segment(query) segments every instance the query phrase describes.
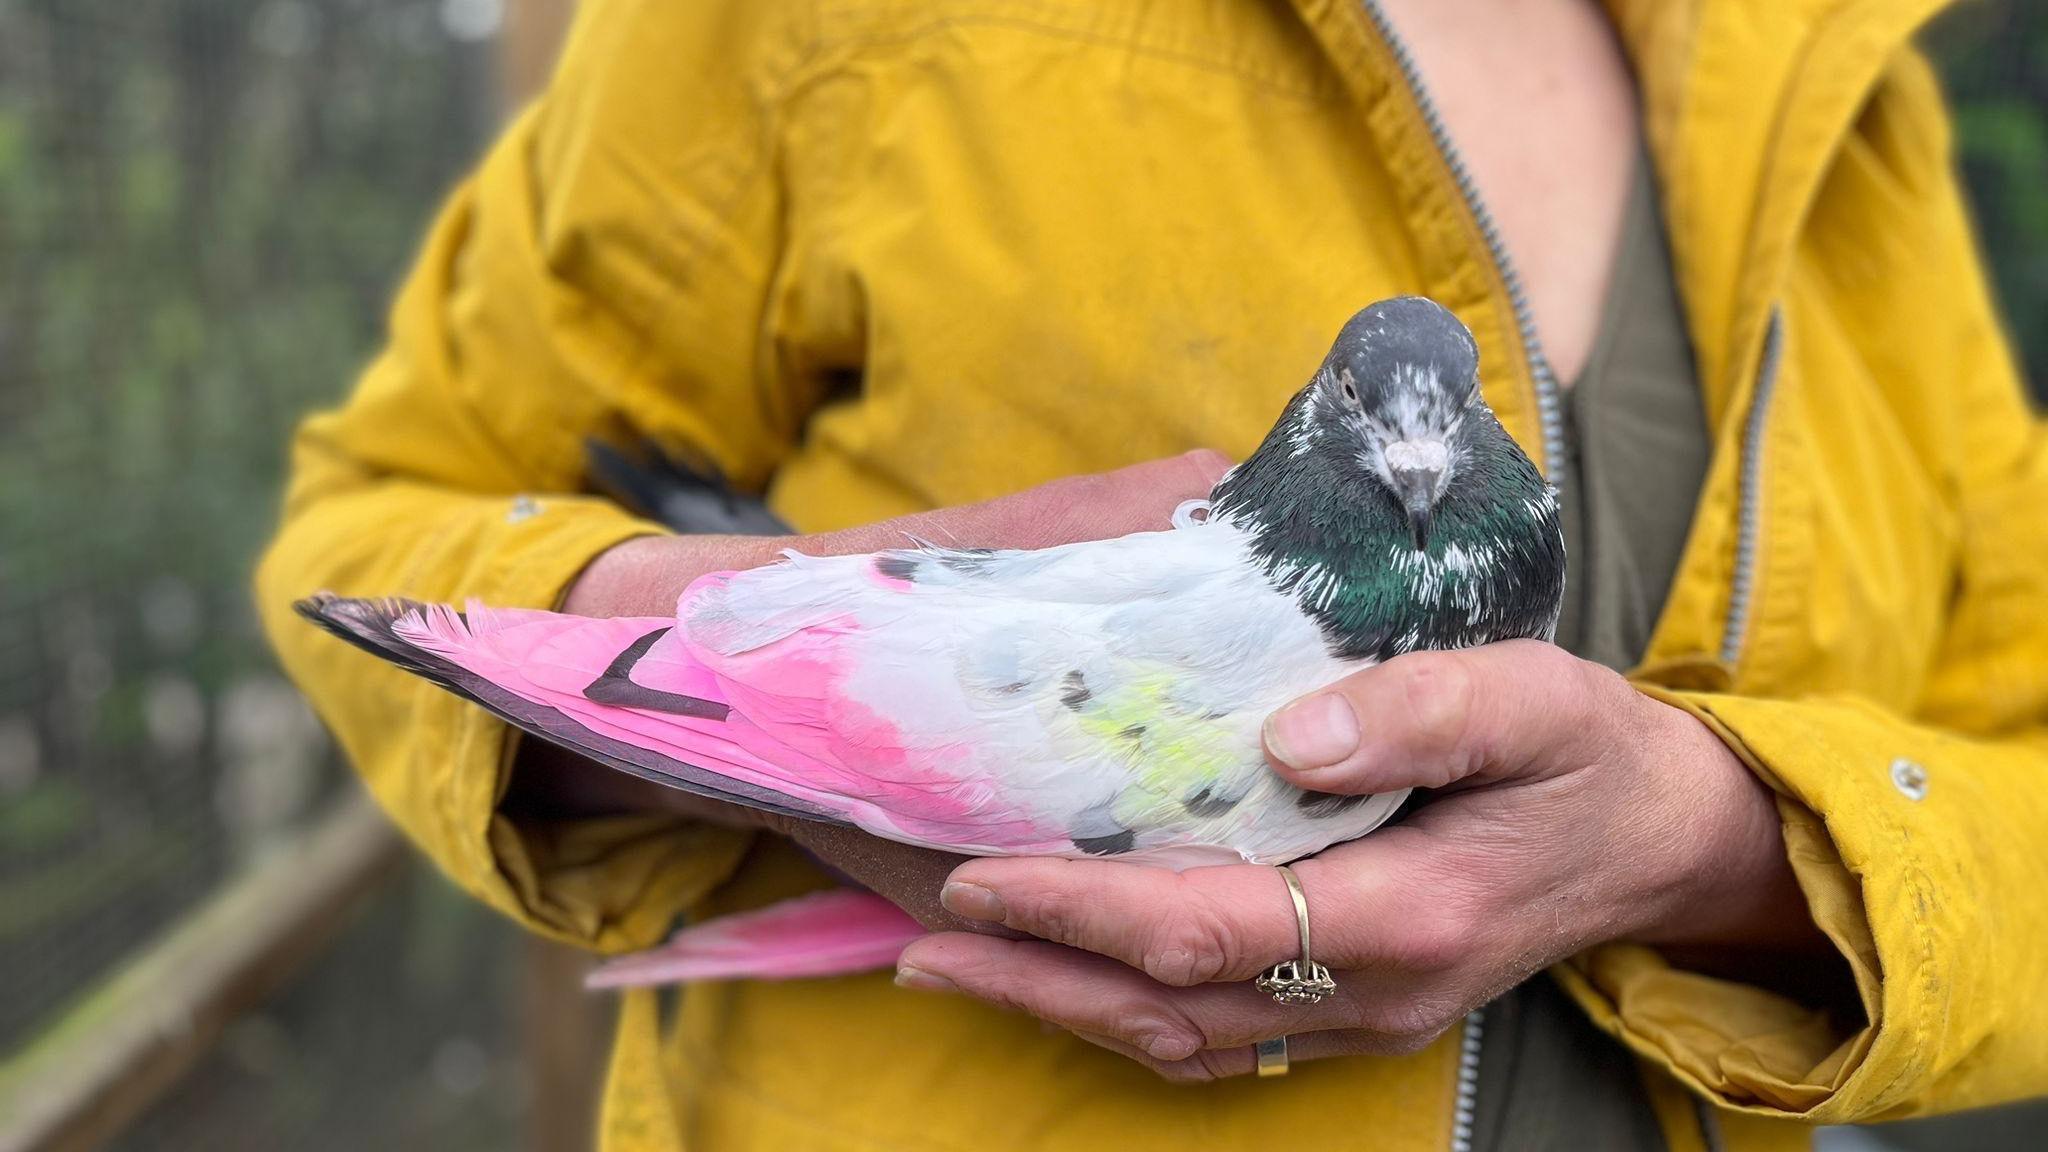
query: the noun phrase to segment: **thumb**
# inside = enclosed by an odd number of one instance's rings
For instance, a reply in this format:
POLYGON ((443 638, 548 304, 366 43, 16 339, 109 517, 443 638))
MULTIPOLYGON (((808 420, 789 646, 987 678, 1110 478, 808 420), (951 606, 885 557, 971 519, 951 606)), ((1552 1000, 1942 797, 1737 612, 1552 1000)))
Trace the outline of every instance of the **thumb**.
POLYGON ((1571 770, 1586 763, 1615 718, 1640 705, 1640 698, 1617 674, 1578 659, 1546 642, 1518 640, 1459 650, 1409 653, 1361 671, 1286 705, 1267 718, 1263 733, 1267 753, 1277 773, 1305 790, 1359 795, 1408 787, 1439 788, 1473 778, 1539 777, 1571 770))

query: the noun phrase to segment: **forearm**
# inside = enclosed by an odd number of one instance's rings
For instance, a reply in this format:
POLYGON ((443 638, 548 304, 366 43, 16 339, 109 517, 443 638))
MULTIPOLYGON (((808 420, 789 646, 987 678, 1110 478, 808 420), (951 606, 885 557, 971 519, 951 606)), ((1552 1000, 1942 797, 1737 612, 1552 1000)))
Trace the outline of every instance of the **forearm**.
POLYGON ((781 550, 797 543, 796 537, 700 536, 645 536, 623 542, 594 557, 564 593, 559 609, 567 614, 596 617, 673 615, 679 595, 694 581, 707 573, 752 568, 773 560, 781 550))

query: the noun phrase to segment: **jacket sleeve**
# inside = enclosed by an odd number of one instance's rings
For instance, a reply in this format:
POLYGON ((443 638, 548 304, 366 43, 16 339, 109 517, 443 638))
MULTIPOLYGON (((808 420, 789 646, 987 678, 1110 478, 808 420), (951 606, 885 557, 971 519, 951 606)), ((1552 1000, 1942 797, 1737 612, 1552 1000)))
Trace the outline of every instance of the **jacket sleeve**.
POLYGON ((2031 411, 1991 304, 1958 188, 1947 168, 1947 136, 1934 79, 1917 56, 1895 71, 1895 95, 1938 142, 1919 177, 1944 243, 1932 266, 1949 324, 1926 332, 1952 366, 1961 445, 1948 480, 1962 540, 1958 576, 1940 652, 1919 704, 1908 715, 1848 696, 1778 699, 1646 688, 1652 695, 1693 713, 1778 792, 1787 850, 1816 922, 1840 949, 1855 979, 1863 1019, 1846 1021, 1765 991, 1677 969, 1648 948, 1601 947, 1561 968, 1560 977, 1604 1026, 1694 1090, 1726 1108, 1824 1123, 1868 1122, 1991 1104, 2048 1091, 2048 431, 2031 411))
POLYGON ((645 945, 737 864, 746 835, 661 815, 517 825, 498 811, 513 743, 510 729, 452 695, 365 657, 294 618, 291 602, 316 591, 551 608, 590 559, 622 540, 662 530, 580 491, 587 439, 636 435, 708 456, 741 485, 759 486, 788 449, 811 398, 774 383, 757 335, 777 258, 780 196, 770 158, 780 97, 804 39, 773 4, 681 4, 596 0, 585 6, 549 91, 513 123, 443 209, 394 305, 389 341, 341 409, 311 416, 296 433, 281 527, 256 575, 260 614, 275 648, 384 807, 450 877, 491 904, 551 936, 607 950, 645 945))

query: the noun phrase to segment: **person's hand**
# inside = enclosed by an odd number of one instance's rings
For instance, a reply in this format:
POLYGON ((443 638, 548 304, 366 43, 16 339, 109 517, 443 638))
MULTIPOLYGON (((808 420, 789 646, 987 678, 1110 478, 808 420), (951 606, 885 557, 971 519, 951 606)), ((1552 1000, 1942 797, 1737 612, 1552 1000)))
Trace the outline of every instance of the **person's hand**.
POLYGON ((1541 642, 1518 641, 1462 651, 1414 653, 1352 675, 1273 714, 1265 734, 1275 769, 1305 789, 1365 794, 1409 786, 1439 790, 1404 822, 1293 865, 1308 897, 1316 958, 1337 973, 1338 993, 1316 1006, 1280 1006, 1251 982, 1261 971, 1298 953, 1295 916, 1282 879, 1272 867, 1233 864, 1178 873, 1107 860, 983 859, 962 864, 944 887, 943 905, 959 916, 1038 937, 1026 940, 947 932, 910 945, 898 963, 900 984, 958 991, 1033 1014, 1180 1080, 1250 1073, 1255 1041, 1290 1034, 1292 1058, 1414 1051, 1535 971, 1599 942, 1627 939, 1715 957, 1816 952, 1825 948, 1791 876, 1771 795, 1716 737, 1688 715, 1638 693, 1618 675, 1541 642))
MULTIPOLYGON (((789 547, 813 555, 842 555, 910 545, 919 539, 957 547, 1037 548, 1167 527, 1178 503, 1205 496, 1231 462, 1218 452, 1198 451, 1102 473, 1065 478, 994 500, 919 514, 832 533, 790 537, 650 536, 625 542, 597 557, 565 594, 562 611, 590 616, 671 615, 681 591, 704 573, 759 566, 789 547)), ((519 813, 539 817, 660 809, 743 827, 766 827, 790 837, 825 862, 910 912, 930 928, 961 925, 938 904, 939 886, 963 857, 889 842, 855 829, 780 817, 700 798, 605 769, 541 741, 523 743, 507 801, 519 813)))

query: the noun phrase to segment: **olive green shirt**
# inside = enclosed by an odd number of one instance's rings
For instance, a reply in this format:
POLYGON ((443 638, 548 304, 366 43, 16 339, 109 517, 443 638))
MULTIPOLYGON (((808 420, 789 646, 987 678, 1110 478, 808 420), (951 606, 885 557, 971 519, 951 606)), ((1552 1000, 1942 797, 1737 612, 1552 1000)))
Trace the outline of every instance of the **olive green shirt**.
POLYGON ((1568 567, 1565 601, 1556 641, 1585 659, 1622 671, 1634 666, 1644 653, 1674 577, 1709 461, 1710 441, 1660 212, 1652 165, 1640 158, 1594 347, 1584 370, 1563 397, 1567 449, 1560 481, 1568 567))
MULTIPOLYGON (((1568 557, 1566 596, 1556 641, 1581 657, 1622 671, 1639 662, 1669 591, 1708 463, 1710 441, 1660 212, 1653 168, 1646 157, 1639 160, 1595 344, 1587 365, 1563 396, 1567 450, 1559 481, 1568 557)), ((1488 1011, 1472 1148, 1494 1152, 1636 1152, 1665 1146, 1634 1062, 1621 1046, 1595 1028, 1550 979, 1539 976, 1498 1000, 1488 1011)))

